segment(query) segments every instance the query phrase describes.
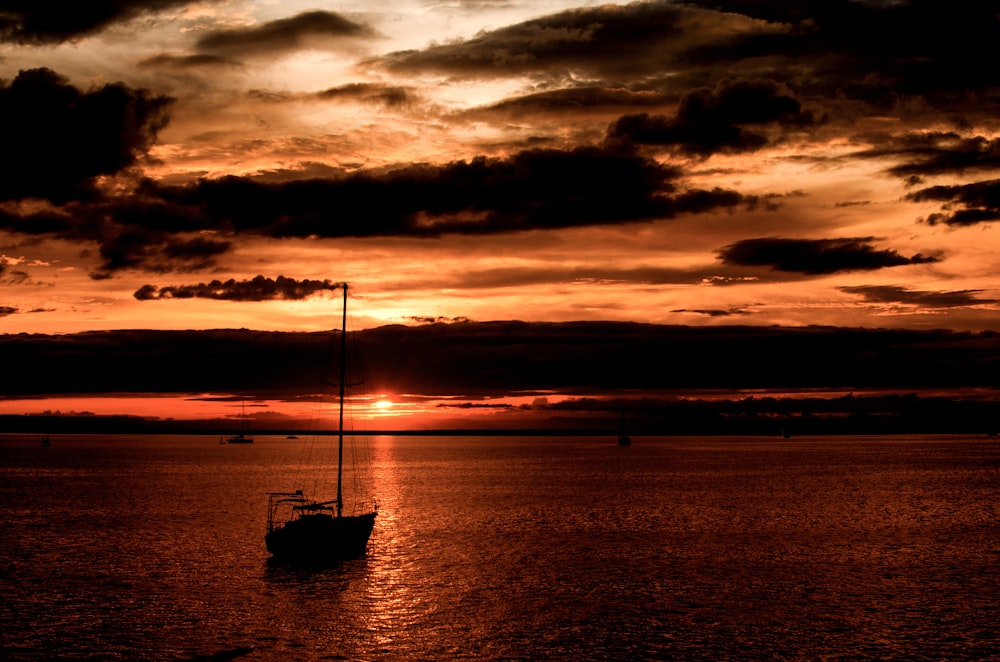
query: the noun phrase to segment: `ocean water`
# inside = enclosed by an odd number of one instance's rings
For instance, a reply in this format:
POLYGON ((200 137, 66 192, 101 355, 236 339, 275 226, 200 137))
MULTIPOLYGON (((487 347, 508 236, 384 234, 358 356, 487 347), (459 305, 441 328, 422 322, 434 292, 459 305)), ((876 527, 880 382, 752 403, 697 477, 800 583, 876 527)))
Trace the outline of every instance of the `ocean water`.
POLYGON ((367 557, 317 569, 269 564, 263 542, 267 492, 286 489, 312 472, 298 442, 262 435, 250 446, 219 445, 214 437, 157 437, 54 437, 52 448, 40 448, 37 439, 0 436, 0 659, 192 660, 197 659, 295 660, 737 660, 1000 659, 1000 442, 985 437, 635 438, 632 447, 619 448, 612 439, 547 437, 374 437, 368 447, 380 512, 367 557))

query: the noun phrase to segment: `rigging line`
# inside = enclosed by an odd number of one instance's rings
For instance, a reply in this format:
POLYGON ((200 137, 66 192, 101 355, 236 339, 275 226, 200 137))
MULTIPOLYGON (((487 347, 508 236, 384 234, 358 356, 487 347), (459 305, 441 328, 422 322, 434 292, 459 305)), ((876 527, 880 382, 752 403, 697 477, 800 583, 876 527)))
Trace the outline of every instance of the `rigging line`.
POLYGON ((320 414, 325 406, 325 398, 321 395, 313 404, 313 412, 308 420, 306 432, 299 444, 298 455, 300 461, 296 467, 292 489, 302 489, 312 495, 315 491, 315 476, 313 471, 306 472, 306 468, 315 466, 314 457, 317 453, 318 435, 317 428, 320 414), (307 480, 312 480, 312 486, 305 484, 307 480))
POLYGON ((324 414, 329 412, 333 394, 324 385, 328 383, 328 378, 333 369, 336 347, 340 337, 340 330, 331 328, 325 335, 324 349, 317 378, 317 389, 313 392, 314 401, 311 415, 309 416, 303 439, 299 442, 298 457, 302 460, 295 469, 292 489, 302 489, 316 498, 327 489, 326 471, 315 471, 316 467, 328 465, 330 460, 330 424, 324 414))

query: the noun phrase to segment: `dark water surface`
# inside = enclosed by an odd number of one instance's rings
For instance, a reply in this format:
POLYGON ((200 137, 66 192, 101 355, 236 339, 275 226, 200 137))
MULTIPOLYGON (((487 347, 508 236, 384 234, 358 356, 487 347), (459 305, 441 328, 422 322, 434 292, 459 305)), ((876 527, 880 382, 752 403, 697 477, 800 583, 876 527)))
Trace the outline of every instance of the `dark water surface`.
POLYGON ((270 566, 263 542, 267 491, 287 489, 304 468, 294 442, 260 435, 252 446, 225 446, 208 437, 53 437, 53 448, 40 448, 37 440, 0 436, 0 659, 184 660, 253 647, 246 660, 385 660, 934 659, 1000 658, 1000 441, 983 437, 763 438, 636 438, 632 447, 620 448, 611 439, 379 437, 370 440, 380 512, 367 558, 327 568, 291 568, 270 566))

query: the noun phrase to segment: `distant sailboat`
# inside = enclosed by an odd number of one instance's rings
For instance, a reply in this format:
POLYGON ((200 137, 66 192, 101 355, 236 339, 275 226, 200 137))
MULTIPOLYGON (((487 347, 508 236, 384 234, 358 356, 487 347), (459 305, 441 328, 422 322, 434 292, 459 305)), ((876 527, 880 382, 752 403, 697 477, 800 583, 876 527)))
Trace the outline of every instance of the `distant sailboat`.
POLYGON ((220 437, 220 444, 249 444, 254 442, 254 437, 248 434, 248 421, 245 409, 245 400, 243 403, 241 414, 241 431, 234 435, 227 437, 220 437))
POLYGON ((631 438, 626 433, 626 425, 625 414, 622 410, 621 415, 620 428, 618 437, 617 442, 619 446, 627 446, 631 445, 631 438))
POLYGON ((266 544, 267 549, 276 559, 296 561, 323 561, 356 558, 366 555, 368 542, 373 530, 377 512, 377 505, 359 514, 344 514, 343 481, 344 433, 344 406, 347 383, 347 366, 346 335, 348 284, 344 282, 342 324, 340 338, 340 362, 337 489, 335 500, 320 501, 307 497, 302 491, 269 493, 266 544))

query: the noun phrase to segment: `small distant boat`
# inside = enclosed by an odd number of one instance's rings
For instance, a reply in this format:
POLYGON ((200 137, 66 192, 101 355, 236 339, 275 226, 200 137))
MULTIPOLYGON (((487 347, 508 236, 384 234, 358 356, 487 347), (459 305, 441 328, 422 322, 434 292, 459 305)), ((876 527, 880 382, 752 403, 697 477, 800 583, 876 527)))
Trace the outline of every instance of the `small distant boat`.
POLYGON ((307 497, 302 490, 269 493, 267 528, 265 539, 266 548, 276 560, 320 562, 358 558, 367 554, 367 545, 373 530, 378 508, 373 504, 358 514, 344 514, 343 482, 344 430, 344 407, 347 384, 347 366, 346 335, 348 284, 343 282, 343 307, 340 346, 338 456, 336 499, 321 501, 307 497))
POLYGON ((234 435, 227 437, 220 437, 219 444, 249 444, 254 442, 254 437, 248 434, 248 421, 245 410, 245 400, 243 403, 241 415, 241 431, 234 435))
POLYGON ((631 445, 631 440, 630 436, 626 434, 626 427, 625 414, 623 410, 621 413, 620 429, 618 437, 617 442, 619 446, 627 446, 631 445))

